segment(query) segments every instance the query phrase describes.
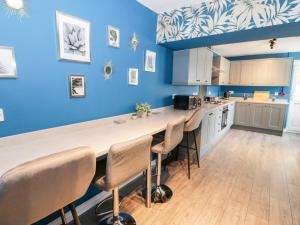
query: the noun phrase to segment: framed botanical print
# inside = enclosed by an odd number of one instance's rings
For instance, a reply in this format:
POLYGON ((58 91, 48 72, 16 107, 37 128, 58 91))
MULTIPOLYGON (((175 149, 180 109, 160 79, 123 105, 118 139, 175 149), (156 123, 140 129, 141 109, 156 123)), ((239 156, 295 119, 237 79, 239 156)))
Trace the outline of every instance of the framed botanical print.
POLYGON ((138 78, 139 72, 137 68, 130 68, 128 74, 128 83, 129 85, 133 85, 137 86, 139 82, 138 78))
POLYGON ((145 61, 145 71, 150 72, 155 72, 156 70, 156 52, 150 51, 151 50, 146 50, 145 61))
POLYGON ((86 88, 85 77, 82 75, 71 75, 69 76, 70 88, 70 96, 73 97, 85 97, 86 93, 86 88))
POLYGON ((16 78, 17 76, 16 62, 15 57, 14 48, 10 47, 8 47, 0 46, 0 78, 16 78))
POLYGON ((120 48, 120 30, 117 28, 109 25, 108 28, 108 44, 110 47, 119 48, 120 48))
POLYGON ((70 15, 57 11, 56 16, 57 28, 58 38, 59 60, 65 60, 89 63, 91 62, 91 54, 90 50, 91 46, 90 39, 90 22, 70 15))

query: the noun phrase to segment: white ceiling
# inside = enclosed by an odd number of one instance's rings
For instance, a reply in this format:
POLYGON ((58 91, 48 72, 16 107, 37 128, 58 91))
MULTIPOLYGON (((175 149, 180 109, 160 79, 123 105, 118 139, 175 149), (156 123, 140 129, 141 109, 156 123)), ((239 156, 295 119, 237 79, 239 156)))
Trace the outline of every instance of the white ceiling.
POLYGON ((157 13, 159 13, 172 10, 175 9, 185 6, 189 6, 194 5, 201 3, 202 0, 136 0, 139 2, 152 10, 157 13))
POLYGON ((300 52, 300 37, 289 37, 287 38, 283 38, 277 39, 276 45, 275 45, 274 49, 270 49, 270 47, 269 40, 256 41, 248 42, 244 42, 231 44, 212 46, 212 50, 217 53, 225 57, 241 56, 248 55, 268 54, 281 53, 296 52, 300 52))

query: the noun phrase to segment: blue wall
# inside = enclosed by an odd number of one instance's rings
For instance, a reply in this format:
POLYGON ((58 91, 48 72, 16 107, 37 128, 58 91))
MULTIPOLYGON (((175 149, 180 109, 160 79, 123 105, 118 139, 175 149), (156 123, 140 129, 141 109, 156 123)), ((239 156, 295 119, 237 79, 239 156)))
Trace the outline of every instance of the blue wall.
POLYGON ((156 45, 156 23, 157 15, 134 0, 104 0, 100 1, 92 0, 85 2, 78 0, 69 1, 65 0, 26 0, 27 15, 21 19, 17 16, 8 16, 4 8, 0 6, 0 24, 1 30, 0 45, 15 47, 18 75, 18 79, 0 79, 0 108, 4 108, 5 122, 0 123, 0 137, 32 131, 126 113, 134 111, 135 102, 148 101, 154 108, 172 104, 171 94, 176 93, 188 94, 197 91, 197 87, 177 87, 171 86, 172 52, 164 47, 156 45), (91 21, 91 44, 92 64, 85 64, 57 60, 57 39, 55 13, 56 9, 63 12, 91 21), (87 84, 87 97, 80 99, 70 99, 69 94, 68 78, 69 74, 85 74, 87 84), (115 49, 107 47, 107 25, 112 25, 121 29, 121 49, 115 49), (157 51, 157 73, 148 73, 143 71, 144 61, 144 53, 146 49, 157 51), (139 67, 139 79, 140 85, 136 87, 127 85, 127 72, 129 67, 139 67), (105 81, 102 74, 102 66, 111 59, 114 66, 114 73, 112 79, 105 81), (140 40, 140 45, 135 53, 130 46, 130 37, 135 31, 140 40))

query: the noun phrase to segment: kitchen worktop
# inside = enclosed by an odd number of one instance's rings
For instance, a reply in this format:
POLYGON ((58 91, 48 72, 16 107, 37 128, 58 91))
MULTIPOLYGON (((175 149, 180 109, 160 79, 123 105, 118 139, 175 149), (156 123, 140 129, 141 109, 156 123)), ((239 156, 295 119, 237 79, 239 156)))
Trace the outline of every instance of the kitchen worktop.
POLYGON ((82 146, 88 146, 94 149, 97 157, 105 155, 108 151, 111 145, 118 143, 128 141, 146 135, 152 135, 160 132, 166 129, 167 124, 177 119, 182 116, 188 120, 196 110, 176 110, 171 107, 166 107, 154 110, 151 116, 133 120, 131 114, 127 114, 80 123, 43 130, 6 137, 0 138, 0 177, 7 171, 21 164, 43 157, 66 150, 82 146))
POLYGON ((247 100, 242 99, 244 98, 238 97, 232 97, 231 96, 230 101, 233 101, 241 103, 252 103, 269 104, 276 104, 283 105, 287 105, 290 103, 286 100, 282 99, 277 99, 274 101, 271 100, 273 99, 269 99, 268 101, 261 100, 257 100, 252 98, 248 98, 247 100))

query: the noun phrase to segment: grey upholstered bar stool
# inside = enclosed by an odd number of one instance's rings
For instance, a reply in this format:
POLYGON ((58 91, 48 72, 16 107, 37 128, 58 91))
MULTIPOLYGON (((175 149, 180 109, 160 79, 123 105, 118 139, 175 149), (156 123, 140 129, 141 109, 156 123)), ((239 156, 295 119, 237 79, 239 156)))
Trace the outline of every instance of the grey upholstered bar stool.
POLYGON ((131 179, 136 176, 140 173, 147 170, 147 192, 146 203, 147 207, 151 208, 151 145, 153 137, 151 136, 146 136, 130 141, 113 145, 110 149, 107 157, 106 174, 105 176, 95 181, 95 185, 102 190, 107 191, 113 191, 113 213, 106 216, 101 219, 99 225, 105 225, 109 224, 118 225, 132 225, 136 224, 136 223, 133 217, 126 213, 119 213, 119 187, 127 182, 131 179))
POLYGON ((196 136, 196 132, 195 134, 196 129, 198 129, 205 115, 206 110, 203 108, 199 108, 185 124, 184 127, 184 131, 186 135, 186 143, 187 145, 185 146, 187 150, 187 154, 188 170, 188 177, 190 180, 190 165, 191 167, 190 158, 190 149, 194 149, 196 151, 197 161, 198 167, 200 168, 199 150, 198 147, 196 136), (194 144, 195 148, 190 147, 189 138, 189 134, 191 133, 193 134, 194 144))
POLYGON ((63 224, 66 224, 66 222, 62 208, 68 205, 72 213, 76 225, 81 225, 75 209, 73 202, 83 196, 86 192, 95 173, 96 161, 95 152, 91 149, 86 147, 82 147, 55 154, 26 163, 15 168, 5 173, 0 179, 0 225, 28 225, 32 224, 56 211, 60 210, 63 224))
POLYGON ((157 154, 157 174, 156 185, 154 189, 152 191, 152 201, 156 203, 163 203, 171 199, 172 195, 173 195, 172 191, 168 186, 164 185, 161 184, 161 171, 162 155, 166 155, 171 151, 178 145, 179 145, 183 138, 183 134, 185 118, 184 117, 180 117, 180 118, 173 122, 168 124, 166 129, 164 141, 152 147, 152 151, 157 154))

